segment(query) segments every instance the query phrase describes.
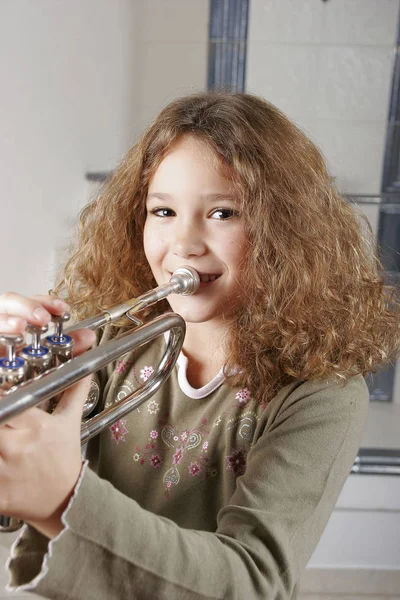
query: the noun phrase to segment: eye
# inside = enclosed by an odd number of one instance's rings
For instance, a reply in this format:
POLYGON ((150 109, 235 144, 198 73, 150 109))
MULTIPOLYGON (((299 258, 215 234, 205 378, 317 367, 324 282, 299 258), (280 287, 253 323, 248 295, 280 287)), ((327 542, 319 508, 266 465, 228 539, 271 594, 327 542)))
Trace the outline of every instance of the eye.
POLYGON ((234 208, 218 208, 213 210, 210 216, 212 218, 218 220, 228 220, 239 216, 239 212, 238 211, 233 209, 234 208))
POLYGON ((175 216, 175 212, 171 209, 167 208, 155 208, 149 211, 151 215, 153 215, 160 218, 165 218, 175 216))

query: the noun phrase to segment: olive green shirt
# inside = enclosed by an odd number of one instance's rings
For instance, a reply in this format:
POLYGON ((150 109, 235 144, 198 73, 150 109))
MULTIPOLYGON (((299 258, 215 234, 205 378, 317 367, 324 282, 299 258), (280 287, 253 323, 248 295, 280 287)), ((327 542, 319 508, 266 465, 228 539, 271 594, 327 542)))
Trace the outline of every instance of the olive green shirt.
MULTIPOLYGON (((11 581, 9 589, 24 592, 29 590, 49 598, 78 600, 145 599, 197 600, 204 599, 295 599, 299 579, 321 536, 356 456, 366 421, 369 394, 363 376, 350 377, 345 387, 327 381, 295 382, 285 387, 265 405, 247 389, 228 388, 221 371, 207 386, 198 390, 191 388, 186 377, 186 358, 182 355, 167 383, 150 399, 90 442, 87 455, 92 469, 84 465, 73 497, 63 516, 64 529, 52 542, 27 525, 14 546, 8 564, 11 581)), ((144 349, 126 356, 99 375, 99 390, 108 406, 119 401, 150 376, 165 347, 165 340, 159 339, 144 349)))

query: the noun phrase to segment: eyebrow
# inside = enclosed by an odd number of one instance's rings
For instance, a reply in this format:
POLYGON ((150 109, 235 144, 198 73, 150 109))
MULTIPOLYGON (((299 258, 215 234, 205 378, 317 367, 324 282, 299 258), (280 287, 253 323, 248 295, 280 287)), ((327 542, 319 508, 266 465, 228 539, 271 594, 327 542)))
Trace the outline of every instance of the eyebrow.
MULTIPOLYGON (((199 196, 205 200, 212 202, 219 201, 227 201, 236 203, 237 201, 232 195, 226 194, 210 193, 208 194, 202 194, 199 196)), ((147 200, 153 200, 172 201, 174 197, 169 194, 165 193, 160 193, 154 192, 147 195, 147 200)))

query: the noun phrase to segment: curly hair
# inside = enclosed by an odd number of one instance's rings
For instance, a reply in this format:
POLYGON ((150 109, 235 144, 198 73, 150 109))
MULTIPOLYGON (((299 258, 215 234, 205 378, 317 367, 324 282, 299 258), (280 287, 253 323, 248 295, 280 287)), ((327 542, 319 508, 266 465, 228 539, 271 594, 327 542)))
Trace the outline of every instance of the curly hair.
MULTIPOLYGON (((143 230, 146 217, 145 202, 150 178, 179 137, 191 135, 208 144, 215 152, 223 173, 231 179, 240 204, 248 243, 240 284, 242 295, 240 306, 229 324, 226 364, 229 384, 247 386, 266 403, 280 388, 294 381, 330 378, 345 383, 348 376, 376 372, 378 366, 397 357, 400 347, 400 304, 397 289, 385 283, 383 267, 378 257, 374 237, 367 219, 344 199, 336 189, 319 150, 289 119, 270 103, 253 95, 214 92, 194 94, 174 101, 163 110, 128 154, 105 186, 102 194, 81 212, 79 244, 66 266, 59 288, 66 288, 68 301, 81 318, 146 291, 156 285, 144 254, 143 230)), ((156 305, 152 314, 161 312, 165 308, 156 305)))

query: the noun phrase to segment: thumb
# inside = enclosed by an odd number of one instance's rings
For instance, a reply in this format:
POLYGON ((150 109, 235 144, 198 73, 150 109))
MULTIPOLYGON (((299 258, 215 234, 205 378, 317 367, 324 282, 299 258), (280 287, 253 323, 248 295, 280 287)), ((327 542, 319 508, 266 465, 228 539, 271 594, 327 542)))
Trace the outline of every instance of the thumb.
POLYGON ((68 417, 75 415, 79 421, 82 417, 82 410, 89 394, 92 376, 90 375, 77 382, 66 390, 63 394, 52 415, 60 415, 68 417))

